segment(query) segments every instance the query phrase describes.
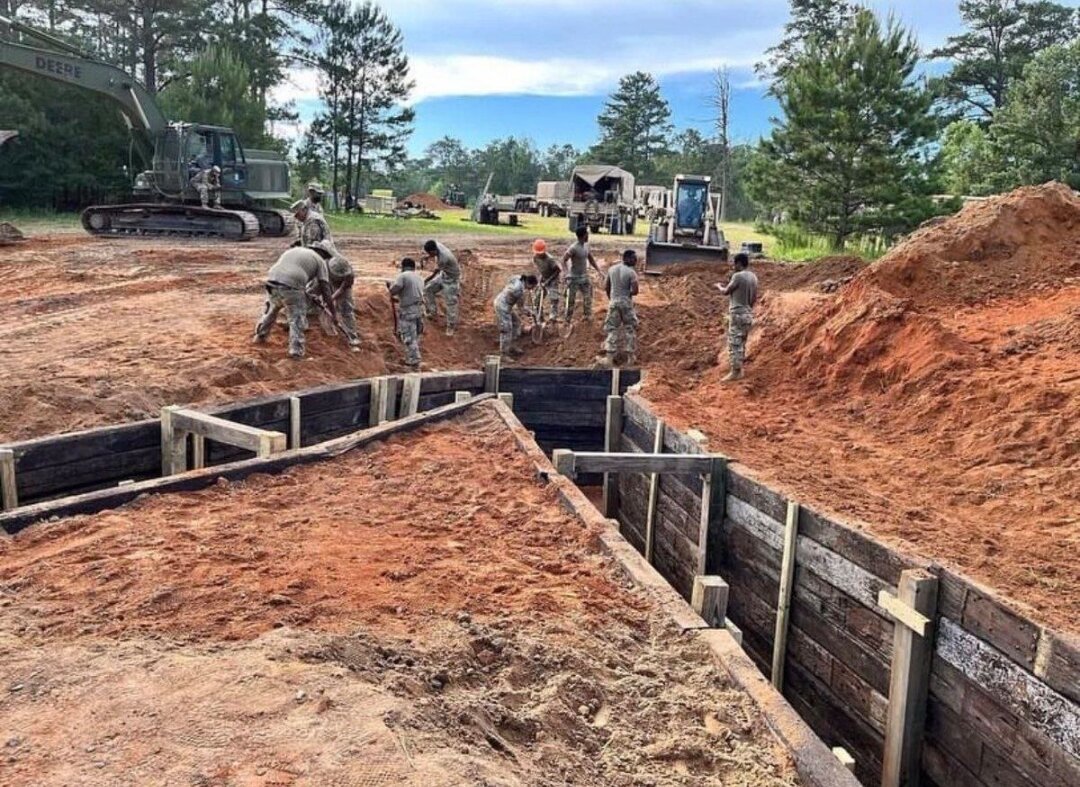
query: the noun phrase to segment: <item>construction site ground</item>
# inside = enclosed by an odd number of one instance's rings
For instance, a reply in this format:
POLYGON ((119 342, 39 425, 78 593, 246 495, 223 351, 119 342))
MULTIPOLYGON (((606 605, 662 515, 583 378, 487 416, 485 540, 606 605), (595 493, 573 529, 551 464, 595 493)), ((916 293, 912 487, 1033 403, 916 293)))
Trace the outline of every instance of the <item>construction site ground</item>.
POLYGON ((120 510, 56 521, 0 542, 0 767, 5 785, 458 785, 795 785, 799 779, 750 698, 734 687, 701 640, 682 633, 598 546, 597 532, 561 508, 493 407, 481 404, 464 415, 319 464, 190 493, 146 497, 120 510))
MULTIPOLYGON (((1033 608, 1035 618, 1075 633, 1080 612, 1080 518, 1080 199, 1063 187, 1043 186, 969 206, 961 215, 920 231, 872 266, 857 258, 835 257, 808 264, 754 263, 763 287, 744 381, 726 385, 726 300, 712 286, 729 278, 728 268, 700 266, 644 281, 638 304, 641 320, 639 362, 647 377, 643 392, 673 425, 699 428, 721 450, 801 501, 848 518, 883 539, 953 566, 1033 608)), ((249 342, 262 302, 259 280, 281 249, 281 241, 263 240, 237 246, 206 242, 115 240, 67 234, 36 237, 0 252, 5 320, 0 329, 0 441, 154 416, 164 404, 222 402, 403 369, 384 285, 402 254, 417 256, 424 237, 343 235, 338 244, 358 269, 358 318, 365 343, 360 353, 350 353, 342 340, 309 330, 309 359, 297 363, 286 358, 284 324, 264 347, 249 342)), ((423 336, 427 368, 475 368, 498 346, 491 302, 510 274, 531 268, 528 238, 448 234, 440 238, 460 253, 465 272, 462 327, 452 339, 443 334, 441 318, 423 336)), ((579 325, 568 340, 525 346, 524 365, 588 366, 599 349, 605 298, 597 292, 593 326, 579 325)), ((603 263, 613 262, 628 239, 599 237, 593 250, 603 263)), ((560 252, 567 239, 552 237, 547 240, 560 252)))

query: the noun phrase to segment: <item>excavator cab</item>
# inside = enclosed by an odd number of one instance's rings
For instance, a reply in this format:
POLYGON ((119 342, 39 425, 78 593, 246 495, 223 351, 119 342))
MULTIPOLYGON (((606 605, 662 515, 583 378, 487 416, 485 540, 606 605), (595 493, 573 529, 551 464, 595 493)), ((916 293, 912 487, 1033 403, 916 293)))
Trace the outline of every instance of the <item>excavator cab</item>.
POLYGON ((203 125, 172 123, 156 141, 152 170, 142 173, 135 178, 134 189, 135 198, 152 201, 162 198, 187 202, 198 202, 198 195, 190 184, 191 178, 201 170, 217 165, 222 170, 222 202, 226 205, 243 205, 248 176, 244 151, 235 133, 229 128, 203 125))

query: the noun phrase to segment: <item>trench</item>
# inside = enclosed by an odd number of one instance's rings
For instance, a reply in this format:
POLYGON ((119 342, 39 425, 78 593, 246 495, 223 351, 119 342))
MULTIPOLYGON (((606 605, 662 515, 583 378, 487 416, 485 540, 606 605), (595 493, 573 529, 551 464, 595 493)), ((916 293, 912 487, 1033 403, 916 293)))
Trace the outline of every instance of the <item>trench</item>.
MULTIPOLYGON (((1037 785, 1057 787, 1080 784, 1080 648, 1074 636, 1035 624, 1013 602, 947 567, 897 551, 855 525, 800 505, 781 693, 827 745, 844 747, 853 757, 856 777, 865 785, 881 784, 895 622, 879 604, 881 591, 895 595, 902 571, 923 568, 939 581, 926 717, 922 726, 921 783, 931 785, 1037 785)), ((727 617, 742 633, 742 647, 766 677, 771 677, 788 497, 756 480, 752 471, 733 460, 726 462, 703 528, 701 476, 664 473, 657 477, 650 563, 688 601, 697 574, 719 575, 729 586, 727 617)), ((606 441, 617 452, 650 453, 659 428, 664 453, 693 454, 707 451, 701 440, 662 424, 644 398, 627 390, 640 381, 640 371, 505 367, 497 372, 497 391, 511 394, 514 412, 543 450, 603 451, 606 441), (610 396, 620 396, 622 416, 610 421, 606 413, 610 396)), ((0 524, 11 533, 48 516, 121 505, 125 486, 162 476, 161 421, 151 420, 11 443, 20 508, 0 515, 0 524)), ((314 446, 379 422, 372 416, 374 381, 356 380, 207 410, 228 421, 298 435, 299 447, 314 446)), ((644 554, 649 519, 650 477, 642 473, 612 474, 608 516, 617 521, 622 537, 644 554)), ((421 412, 452 404, 461 393, 478 394, 493 387, 483 370, 420 375, 414 406, 421 412)), ((392 376, 381 380, 387 419, 402 413, 404 379, 392 376)), ((208 441, 205 465, 234 463, 252 454, 208 441)), ((575 481, 599 504, 603 475, 580 475, 575 481)))

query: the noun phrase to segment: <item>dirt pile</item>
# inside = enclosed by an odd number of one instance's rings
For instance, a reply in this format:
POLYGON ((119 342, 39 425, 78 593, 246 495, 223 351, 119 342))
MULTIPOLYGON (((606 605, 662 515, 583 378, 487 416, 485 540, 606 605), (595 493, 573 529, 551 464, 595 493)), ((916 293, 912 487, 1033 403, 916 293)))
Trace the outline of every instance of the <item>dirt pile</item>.
POLYGON ((436 196, 428 193, 421 193, 417 192, 409 195, 400 200, 400 203, 406 203, 432 211, 451 210, 454 207, 449 205, 436 196))
POLYGON ((0 222, 0 246, 9 245, 25 240, 24 234, 12 224, 8 222, 0 222))

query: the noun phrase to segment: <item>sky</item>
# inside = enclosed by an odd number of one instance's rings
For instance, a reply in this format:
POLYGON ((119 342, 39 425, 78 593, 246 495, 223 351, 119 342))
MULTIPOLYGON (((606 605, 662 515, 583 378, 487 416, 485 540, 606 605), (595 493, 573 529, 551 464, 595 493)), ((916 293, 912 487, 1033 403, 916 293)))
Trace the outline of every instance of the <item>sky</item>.
MULTIPOLYGON (((692 127, 711 134, 709 99, 714 69, 728 67, 733 88, 732 134, 738 141, 752 141, 766 133, 776 106, 766 97, 752 67, 779 38, 788 16, 788 0, 618 0, 609 3, 584 0, 382 0, 381 6, 402 31, 416 87, 410 100, 417 114, 409 152, 417 156, 433 141, 449 134, 473 148, 508 135, 531 138, 540 148, 567 142, 584 149, 598 138, 596 117, 621 76, 641 69, 658 78, 677 130, 692 127)), ((914 32, 923 50, 928 51, 962 28, 955 0, 869 0, 868 5, 885 15, 892 13, 914 32)), ((312 71, 296 70, 274 95, 278 101, 294 100, 302 118, 301 127, 275 130, 296 137, 319 109, 316 77, 312 71)))

